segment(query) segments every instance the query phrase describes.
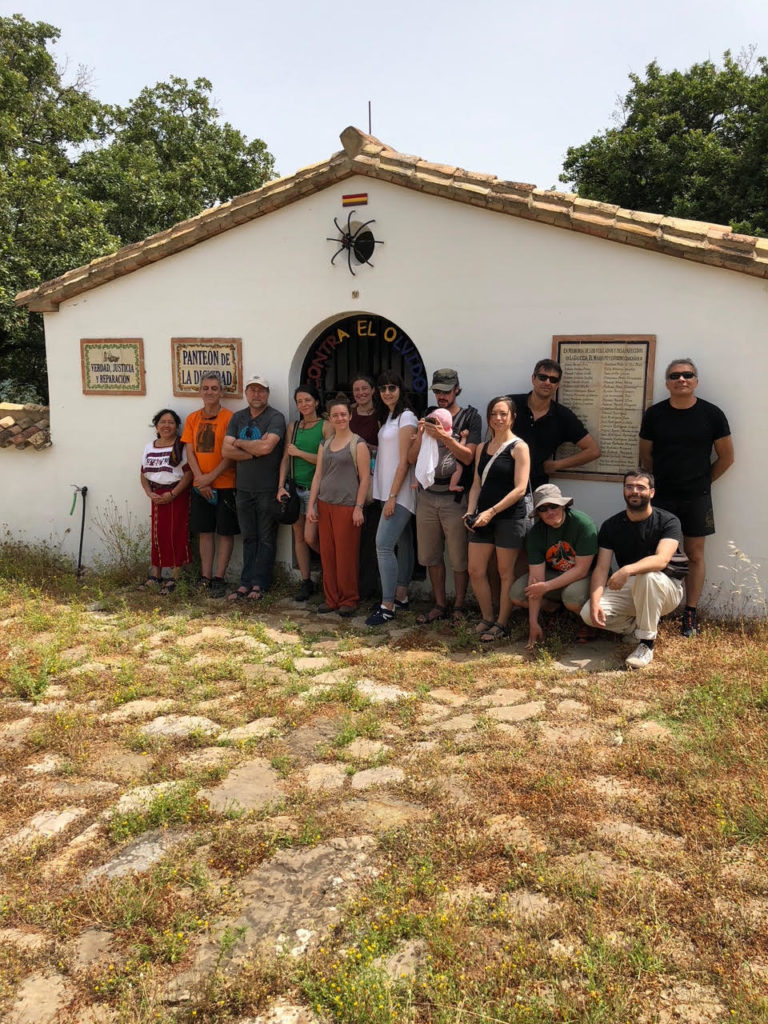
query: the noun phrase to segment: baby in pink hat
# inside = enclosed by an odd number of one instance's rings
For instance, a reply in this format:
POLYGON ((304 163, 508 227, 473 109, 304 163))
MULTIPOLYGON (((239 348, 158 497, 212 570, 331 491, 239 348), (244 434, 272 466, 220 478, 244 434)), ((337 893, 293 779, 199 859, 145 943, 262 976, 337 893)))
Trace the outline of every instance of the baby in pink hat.
MULTIPOLYGON (((416 479, 412 486, 415 490, 420 482, 426 490, 434 481, 434 472, 438 459, 437 441, 425 435, 423 439, 416 466, 415 475, 416 479)), ((448 410, 438 406, 428 414, 424 421, 437 425, 445 434, 452 435, 452 416, 448 410)), ((450 479, 449 490, 453 492, 461 492, 465 489, 460 484, 463 468, 462 464, 458 463, 450 479)), ((463 430, 459 436, 463 445, 469 436, 469 430, 463 430)))

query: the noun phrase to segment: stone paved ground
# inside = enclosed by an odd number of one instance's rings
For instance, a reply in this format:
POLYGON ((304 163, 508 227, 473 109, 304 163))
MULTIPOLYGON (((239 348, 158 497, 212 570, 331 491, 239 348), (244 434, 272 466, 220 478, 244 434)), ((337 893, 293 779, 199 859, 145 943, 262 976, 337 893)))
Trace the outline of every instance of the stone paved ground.
MULTIPOLYGON (((487 853, 487 872, 456 866, 456 886, 445 895, 446 907, 496 906, 505 885, 492 856, 502 856, 521 881, 504 899, 504 915, 519 927, 549 928, 551 957, 573 957, 585 938, 564 924, 576 876, 584 890, 621 890, 665 913, 693 883, 680 864, 693 839, 665 810, 665 790, 652 771, 627 778, 633 758, 655 766, 686 740, 658 709, 659 676, 623 672, 621 647, 612 643, 565 647, 554 656, 530 661, 519 642, 484 650, 446 625, 416 629, 412 615, 373 635, 287 603, 252 618, 219 608, 206 608, 191 618, 170 605, 133 623, 129 611, 82 613, 68 635, 53 612, 28 625, 27 638, 7 648, 8 665, 34 662, 34 651, 57 651, 51 683, 37 702, 7 696, 0 703, 0 930, 1 1008, 8 1024, 145 1020, 135 994, 140 977, 132 930, 141 879, 155 871, 181 872, 186 882, 173 890, 184 924, 175 935, 144 930, 158 991, 144 997, 171 1019, 185 1020, 213 972, 250 956, 307 957, 316 952, 356 895, 391 868, 386 837, 432 829, 440 819, 487 853), (527 868, 547 861, 548 883, 527 868), (128 996, 116 979, 131 976, 128 996), (32 895, 25 911, 25 876, 32 895), (57 895, 48 906, 41 888, 57 895), (197 894, 203 870, 206 895, 197 894), (210 918, 193 915, 210 905, 210 918)), ((702 863, 722 882, 710 899, 745 942, 743 971, 752 980, 768 978, 766 948, 768 889, 763 848, 702 853, 702 863)), ((665 962, 677 966, 656 990, 645 1020, 698 1023, 731 1019, 723 992, 696 976, 697 937, 682 923, 665 931, 665 962)), ((321 1020, 293 990, 266 999, 264 1012, 245 1021, 306 1022, 321 1020)), ((380 962, 393 978, 411 976, 427 962, 424 941, 410 941, 380 962)), ((26 612, 20 604, 0 624, 12 631, 26 612)), ((622 921, 618 913, 608 929, 621 942, 622 921)))

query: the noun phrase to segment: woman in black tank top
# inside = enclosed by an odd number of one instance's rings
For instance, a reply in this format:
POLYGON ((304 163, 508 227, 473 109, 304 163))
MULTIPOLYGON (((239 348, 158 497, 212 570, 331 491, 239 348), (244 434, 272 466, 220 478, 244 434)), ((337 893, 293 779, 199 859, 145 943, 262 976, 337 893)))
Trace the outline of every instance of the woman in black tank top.
POLYGON ((487 409, 487 421, 492 437, 490 441, 478 447, 474 481, 468 497, 468 510, 465 518, 470 534, 468 570, 482 616, 477 631, 482 642, 492 642, 508 636, 508 623, 512 608, 510 594, 518 552, 524 543, 526 527, 524 498, 529 486, 530 456, 528 445, 514 434, 512 430, 516 414, 515 404, 507 395, 491 399, 487 409), (501 583, 498 618, 494 620, 492 592, 488 576, 488 568, 494 551, 501 583))

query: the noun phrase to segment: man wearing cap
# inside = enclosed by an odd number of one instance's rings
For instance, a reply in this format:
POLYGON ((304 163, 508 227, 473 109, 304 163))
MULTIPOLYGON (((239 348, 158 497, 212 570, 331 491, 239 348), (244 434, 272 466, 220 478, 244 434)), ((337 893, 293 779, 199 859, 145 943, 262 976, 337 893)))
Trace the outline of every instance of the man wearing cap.
POLYGON ((249 406, 233 414, 228 426, 221 453, 236 462, 236 494, 238 518, 243 538, 243 562, 240 585, 236 591, 229 595, 230 600, 246 599, 258 601, 271 586, 276 552, 277 526, 272 511, 278 488, 278 480, 286 427, 284 416, 268 404, 270 388, 268 381, 259 375, 254 375, 246 382, 245 396, 249 406))
POLYGON ((598 557, 590 580, 590 597, 581 610, 581 616, 588 626, 603 628, 623 635, 628 642, 640 641, 624 662, 631 668, 641 668, 650 664, 654 655, 654 643, 661 617, 675 611, 682 597, 682 581, 687 570, 686 558, 678 550, 683 538, 679 519, 664 509, 653 507, 651 503, 655 493, 653 474, 642 469, 626 472, 623 483, 625 510, 604 521, 598 532, 598 557), (616 572, 611 571, 614 558, 618 567, 616 572))
POLYGON ((665 383, 671 397, 652 406, 645 412, 640 429, 640 461, 643 468, 653 471, 656 481, 655 504, 677 515, 682 524, 684 549, 689 559, 689 570, 686 582, 686 602, 680 631, 685 638, 695 636, 698 630, 697 609, 706 574, 704 555, 706 537, 715 533, 711 486, 733 463, 734 455, 730 429, 726 415, 715 405, 695 396, 698 383, 697 368, 690 358, 672 360, 665 372, 665 383))
POLYGON ((511 395, 517 407, 517 415, 514 428, 516 434, 529 445, 531 456, 530 482, 533 489, 548 481, 549 475, 581 466, 600 457, 600 448, 585 426, 571 410, 555 401, 562 374, 560 363, 550 359, 542 359, 536 363, 531 380, 533 389, 527 394, 511 395), (560 458, 555 458, 556 449, 565 442, 571 442, 580 449, 577 453, 560 458))
POLYGON ((200 393, 204 407, 188 415, 181 440, 187 447, 188 462, 193 474, 194 489, 191 500, 190 533, 198 536, 201 566, 200 586, 209 591, 211 597, 223 597, 226 590, 225 576, 234 545, 234 537, 239 531, 235 501, 235 470, 232 461, 221 454, 226 430, 233 413, 221 406, 222 388, 220 375, 215 370, 204 374, 200 381, 200 393), (218 535, 218 549, 216 553, 216 539, 218 535), (217 566, 214 574, 214 557, 217 566))
MULTIPOLYGON (((573 498, 564 496, 555 484, 543 484, 534 491, 532 517, 536 521, 525 539, 529 565, 529 574, 520 578, 513 584, 510 595, 513 604, 529 610, 529 635, 527 647, 532 650, 544 635, 539 619, 541 611, 554 612, 563 606, 578 616, 589 595, 589 574, 598 549, 596 525, 585 513, 573 508, 573 498)), ((595 632, 582 622, 578 638, 585 643, 595 632)))
POLYGON ((430 439, 437 445, 433 481, 418 493, 416 513, 418 559, 427 569, 433 594, 433 608, 428 612, 416 620, 427 624, 447 617, 446 571, 444 552, 446 545, 454 577, 455 597, 453 615, 455 620, 463 619, 468 577, 467 559, 468 535, 463 520, 468 494, 472 481, 475 450, 481 439, 481 417, 471 405, 461 409, 457 400, 461 390, 458 375, 454 369, 445 368, 434 371, 431 388, 438 408, 446 410, 452 416, 452 433, 445 433, 438 422, 431 422, 430 409, 420 421, 417 432, 410 444, 408 455, 410 464, 416 464, 423 444, 430 439), (460 484, 462 491, 451 490, 451 477, 459 465, 466 468, 460 484))

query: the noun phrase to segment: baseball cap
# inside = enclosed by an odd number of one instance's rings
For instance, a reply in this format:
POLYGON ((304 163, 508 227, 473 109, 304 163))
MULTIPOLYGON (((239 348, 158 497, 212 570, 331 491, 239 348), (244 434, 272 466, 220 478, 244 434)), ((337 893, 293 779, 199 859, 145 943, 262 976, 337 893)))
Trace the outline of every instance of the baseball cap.
POLYGON ((263 377, 259 375, 253 375, 245 382, 245 388, 251 385, 258 385, 270 391, 270 385, 268 381, 263 377))

